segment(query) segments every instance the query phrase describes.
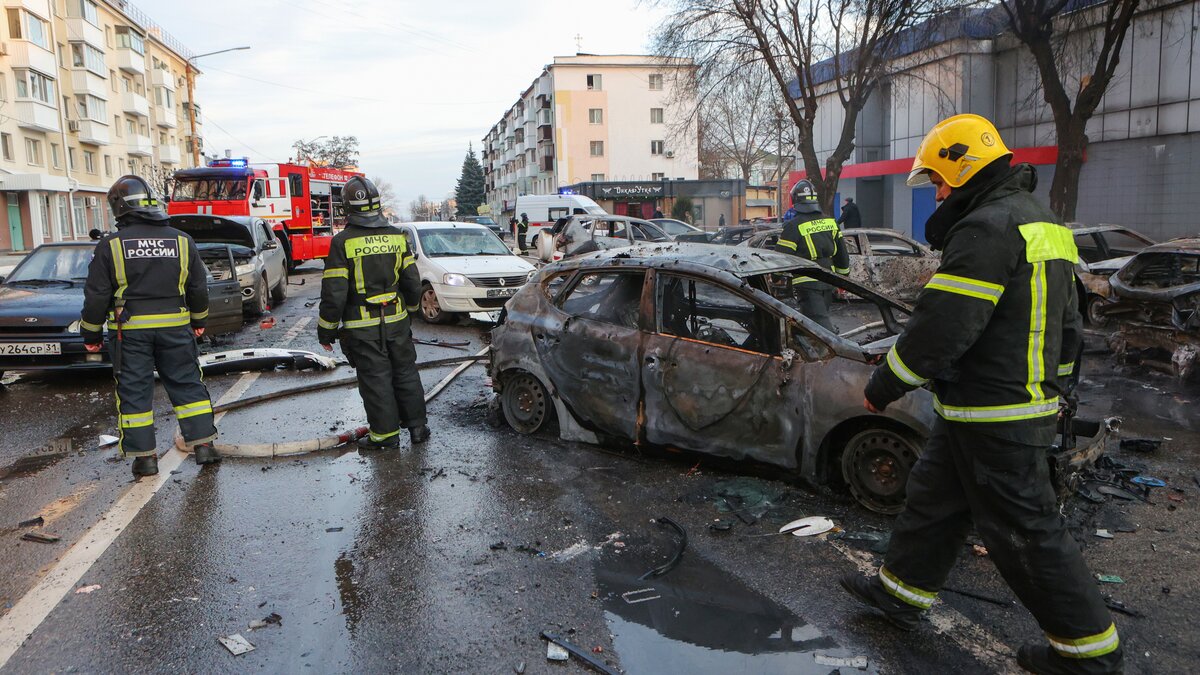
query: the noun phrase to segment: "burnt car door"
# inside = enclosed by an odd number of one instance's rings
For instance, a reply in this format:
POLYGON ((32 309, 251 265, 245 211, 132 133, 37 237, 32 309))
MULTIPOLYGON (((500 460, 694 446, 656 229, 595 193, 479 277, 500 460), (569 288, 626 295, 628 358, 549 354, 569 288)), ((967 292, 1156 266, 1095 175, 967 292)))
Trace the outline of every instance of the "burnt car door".
POLYGON ((645 272, 639 269, 581 271, 559 296, 553 308, 534 330, 533 340, 544 370, 563 402, 587 428, 635 441, 638 407, 639 355, 643 334, 640 327, 641 309, 645 272))
POLYGON ((864 254, 864 264, 867 274, 866 279, 855 278, 853 267, 851 277, 860 282, 867 282, 883 294, 906 299, 915 298, 937 270, 940 260, 914 242, 900 236, 886 233, 867 233, 864 241, 859 238, 860 248, 864 254), (861 249, 864 242, 867 247, 861 249))
POLYGON ((749 457, 785 466, 794 466, 803 420, 798 410, 783 410, 795 397, 790 394, 792 355, 784 357, 781 348, 782 318, 740 290, 710 279, 656 271, 654 283, 655 330, 647 335, 642 370, 646 442, 740 459, 749 457))

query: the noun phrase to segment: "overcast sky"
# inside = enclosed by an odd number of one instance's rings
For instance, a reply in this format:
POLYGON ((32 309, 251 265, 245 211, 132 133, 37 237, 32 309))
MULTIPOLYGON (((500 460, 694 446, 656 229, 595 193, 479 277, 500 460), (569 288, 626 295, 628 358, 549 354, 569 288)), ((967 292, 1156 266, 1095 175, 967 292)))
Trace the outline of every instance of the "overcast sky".
POLYGON ((368 0, 341 2, 309 0, 135 0, 135 4, 197 54, 247 44, 253 49, 200 58, 197 98, 202 110, 206 151, 248 156, 254 161, 287 161, 295 139, 354 134, 360 141, 362 170, 370 176, 382 176, 393 184, 402 209, 420 193, 437 200, 453 190, 469 142, 478 151, 481 138, 555 55, 575 54, 577 34, 582 36, 582 51, 593 53, 644 53, 659 13, 630 0, 368 0))

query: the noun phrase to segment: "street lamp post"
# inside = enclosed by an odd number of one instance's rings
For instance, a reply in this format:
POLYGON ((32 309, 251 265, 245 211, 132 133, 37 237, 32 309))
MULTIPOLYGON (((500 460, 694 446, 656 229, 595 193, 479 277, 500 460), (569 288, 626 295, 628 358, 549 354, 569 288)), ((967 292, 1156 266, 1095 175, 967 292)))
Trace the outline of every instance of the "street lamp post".
POLYGON ((185 61, 185 65, 189 111, 189 119, 191 139, 191 145, 194 166, 200 166, 200 152, 198 140, 196 134, 196 105, 194 99, 194 67, 192 62, 199 58, 232 51, 249 50, 250 46, 233 47, 192 56, 185 61))

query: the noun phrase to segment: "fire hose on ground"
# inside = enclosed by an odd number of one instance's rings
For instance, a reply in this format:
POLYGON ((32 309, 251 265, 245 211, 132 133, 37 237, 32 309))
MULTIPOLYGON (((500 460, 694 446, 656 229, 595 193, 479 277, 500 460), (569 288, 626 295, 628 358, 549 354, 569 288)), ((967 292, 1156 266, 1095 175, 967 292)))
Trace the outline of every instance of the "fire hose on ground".
MULTIPOLYGON (((355 441, 368 434, 368 427, 360 427, 351 431, 310 439, 279 443, 233 444, 215 443, 216 450, 224 457, 263 458, 297 455, 334 448, 355 441)), ((270 401, 308 393, 358 384, 356 375, 332 380, 308 384, 278 391, 261 394, 214 406, 214 414, 228 412, 270 401)), ((475 355, 427 361, 415 364, 419 370, 454 365, 458 366, 424 395, 426 404, 439 394, 464 371, 484 358, 489 348, 485 348, 475 355)), ((190 452, 177 429, 175 439, 176 448, 184 452, 190 452)))

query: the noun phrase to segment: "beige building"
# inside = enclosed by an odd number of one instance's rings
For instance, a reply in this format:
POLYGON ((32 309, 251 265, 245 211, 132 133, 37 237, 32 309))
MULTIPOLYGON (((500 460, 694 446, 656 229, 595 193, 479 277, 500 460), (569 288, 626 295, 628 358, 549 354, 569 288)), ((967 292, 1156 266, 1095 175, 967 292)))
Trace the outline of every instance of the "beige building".
POLYGON ((192 54, 139 10, 122 0, 3 0, 6 27, 0 31, 0 53, 6 55, 0 63, 0 251, 26 251, 44 242, 86 239, 91 228, 110 229, 111 216, 104 198, 109 185, 122 174, 133 173, 143 176, 160 191, 174 170, 193 166, 192 143, 202 148, 199 107, 187 99, 187 60, 192 54), (189 115, 196 114, 196 138, 191 137, 189 115))
POLYGON ((560 187, 586 182, 696 179, 698 175, 698 139, 696 126, 688 122, 692 106, 676 93, 677 83, 689 83, 695 66, 690 60, 634 55, 580 55, 555 57, 483 139, 483 163, 488 203, 495 213, 511 212, 517 196, 527 194, 555 194, 560 187))

